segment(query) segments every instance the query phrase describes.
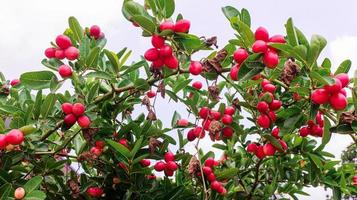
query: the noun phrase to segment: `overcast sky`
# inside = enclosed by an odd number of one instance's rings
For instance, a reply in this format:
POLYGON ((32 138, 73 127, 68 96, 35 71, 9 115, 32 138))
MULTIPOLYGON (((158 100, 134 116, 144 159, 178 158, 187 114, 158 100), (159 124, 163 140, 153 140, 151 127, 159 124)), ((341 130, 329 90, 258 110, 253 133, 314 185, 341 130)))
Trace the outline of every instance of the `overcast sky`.
MULTIPOLYGON (((18 78, 22 72, 33 70, 41 70, 45 69, 39 62, 44 58, 43 53, 51 41, 67 27, 67 20, 69 16, 75 16, 83 26, 89 26, 95 24, 99 25, 105 33, 108 40, 107 47, 112 50, 118 51, 124 47, 135 50, 131 60, 137 60, 150 45, 150 39, 140 37, 141 31, 133 26, 125 20, 121 13, 122 0, 107 0, 103 1, 85 0, 63 0, 59 1, 49 0, 33 0, 29 1, 11 0, 1 0, 0 13, 0 22, 1 26, 0 37, 0 70, 9 79, 18 78)), ((345 59, 350 58, 353 64, 357 62, 357 11, 357 2, 353 0, 346 1, 304 0, 297 1, 287 0, 272 0, 268 1, 242 0, 176 0, 176 13, 181 12, 183 16, 191 21, 191 32, 198 35, 207 36, 217 36, 219 45, 224 46, 228 40, 234 37, 234 33, 226 19, 221 12, 221 6, 230 5, 239 8, 245 7, 250 11, 252 18, 252 25, 254 29, 259 26, 265 26, 271 34, 285 34, 284 24, 289 17, 293 17, 294 23, 309 37, 313 34, 319 34, 325 37, 329 42, 327 47, 322 54, 331 58, 334 66, 336 66, 345 59)), ((350 138, 333 134, 330 144, 325 148, 338 157, 343 149, 351 142, 350 138)), ((177 110, 185 117, 184 107, 171 103, 166 106, 157 108, 157 116, 168 120, 163 120, 168 125, 172 115, 165 114, 168 105, 172 111, 177 110)), ((313 192, 311 197, 304 199, 324 199, 324 194, 320 192, 313 192)), ((209 141, 203 143, 205 149, 209 149, 209 141)), ((357 68, 352 65, 352 72, 357 68)), ((159 103, 167 103, 160 99, 159 103)))

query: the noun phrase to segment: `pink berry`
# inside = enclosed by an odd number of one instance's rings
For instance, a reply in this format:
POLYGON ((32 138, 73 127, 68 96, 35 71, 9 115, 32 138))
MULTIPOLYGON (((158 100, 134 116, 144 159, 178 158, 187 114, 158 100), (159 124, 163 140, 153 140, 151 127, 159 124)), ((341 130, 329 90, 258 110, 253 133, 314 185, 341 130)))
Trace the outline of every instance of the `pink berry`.
POLYGON ((11 131, 7 133, 6 137, 6 141, 8 144, 17 145, 21 144, 24 140, 24 135, 20 130, 16 129, 12 129, 11 131))
POLYGON ((145 53, 144 56, 146 60, 150 61, 154 61, 158 59, 159 57, 159 51, 155 48, 150 48, 152 49, 148 49, 145 53))
POLYGON ((247 145, 247 152, 254 153, 256 152, 257 148, 258 147, 256 143, 251 143, 247 145))
POLYGON ((236 50, 233 55, 234 60, 238 63, 241 63, 245 61, 245 59, 247 59, 249 55, 246 49, 240 48, 236 50))
POLYGON ((18 79, 14 79, 12 80, 11 80, 10 84, 11 86, 15 86, 19 84, 20 84, 20 80, 18 79))
POLYGON ((162 37, 158 35, 153 35, 151 39, 151 41, 152 45, 156 48, 160 48, 164 46, 165 43, 165 39, 162 37))
POLYGON ((200 118, 205 119, 207 119, 210 114, 211 111, 210 110, 208 107, 202 107, 199 112, 199 114, 200 118))
POLYGON ((255 53, 265 53, 267 51, 268 47, 266 42, 261 40, 257 40, 253 43, 252 50, 255 53))
POLYGON ((258 102, 257 107, 256 105, 257 110, 261 113, 267 113, 269 109, 269 105, 264 101, 260 101, 262 102, 258 102))
POLYGON ((166 152, 164 156, 164 160, 167 162, 176 160, 175 159, 175 157, 173 153, 171 152, 166 152))
POLYGON ((156 92, 152 90, 151 90, 147 92, 147 96, 150 98, 152 98, 156 96, 156 92))
POLYGON ((346 87, 349 83, 349 78, 347 74, 343 73, 339 74, 334 77, 338 79, 339 81, 340 79, 341 85, 342 83, 342 88, 346 87))
POLYGON ((87 128, 89 127, 91 123, 90 118, 84 115, 80 116, 77 120, 78 125, 83 128, 87 128))
POLYGON ((260 127, 265 128, 269 128, 270 126, 270 119, 267 115, 263 114, 262 114, 258 116, 257 122, 260 127))
POLYGON ((85 110, 85 106, 81 103, 75 103, 73 106, 72 111, 75 116, 80 116, 84 114, 85 110))
POLYGON ((230 76, 233 81, 237 81, 238 79, 238 74, 240 67, 240 66, 241 65, 237 64, 233 66, 230 71, 230 76))
POLYGON ((58 71, 61 77, 63 78, 67 78, 72 76, 72 71, 71 67, 70 67, 67 65, 61 65, 58 69, 58 71))
POLYGON ((52 47, 48 48, 45 50, 45 56, 48 58, 55 58, 55 55, 56 49, 52 47))
POLYGON ((269 40, 269 42, 276 43, 286 43, 286 41, 284 37, 285 36, 279 35, 276 35, 272 36, 269 40))
POLYGON ((277 127, 273 129, 271 133, 272 136, 278 139, 279 137, 280 139, 279 135, 280 129, 277 127))
POLYGON ((156 163, 155 162, 154 169, 159 172, 164 170, 166 166, 166 164, 164 162, 160 161, 156 163))
POLYGON ((269 39, 269 34, 267 30, 263 27, 259 27, 255 32, 255 39, 257 40, 261 40, 267 42, 269 39))
POLYGON ((65 53, 65 57, 69 60, 73 60, 78 59, 79 53, 78 49, 77 48, 72 46, 72 47, 67 48, 64 53, 65 53))
POLYGON ((64 122, 66 126, 67 124, 67 127, 70 127, 75 124, 77 119, 75 115, 71 114, 67 114, 64 118, 64 122))
POLYGON ((55 55, 55 59, 56 58, 60 60, 64 59, 65 57, 65 51, 61 49, 56 49, 55 55))
POLYGON ((62 112, 66 114, 71 114, 72 113, 73 105, 70 103, 63 103, 61 106, 62 112))
POLYGON ((282 105, 282 102, 278 100, 272 100, 272 101, 269 106, 270 109, 274 111, 280 109, 282 105))
POLYGON ((192 85, 192 87, 198 90, 200 90, 202 87, 202 83, 199 81, 195 81, 192 85))
POLYGON ((263 146, 263 151, 266 156, 272 156, 274 155, 276 150, 274 146, 270 143, 268 143, 263 146))
POLYGON ((232 106, 227 106, 225 109, 224 114, 230 115, 234 115, 235 111, 235 108, 232 106))
POLYGON ((269 68, 274 69, 279 63, 279 58, 278 54, 274 51, 272 50, 270 50, 266 52, 265 53, 263 57, 263 63, 269 68))
POLYGON ((314 91, 313 92, 311 96, 311 100, 316 104, 324 104, 328 102, 329 100, 329 96, 328 92, 324 89, 317 89, 314 91))
POLYGON ((347 99, 343 94, 339 93, 337 93, 333 94, 330 98, 329 102, 330 102, 332 108, 336 110, 344 110, 346 108, 347 104, 348 104, 347 99))
POLYGON ((167 45, 163 45, 160 49, 159 52, 160 56, 165 57, 172 56, 172 50, 171 46, 167 45))
POLYGON ((56 38, 56 43, 58 47, 62 49, 66 49, 71 46, 72 46, 72 43, 69 37, 65 35, 58 35, 56 38))
POLYGON ((223 137, 228 138, 232 138, 234 132, 232 128, 230 127, 226 127, 222 129, 222 133, 223 137))
POLYGON ((166 21, 162 23, 161 23, 159 27, 159 28, 161 32, 165 30, 169 30, 174 31, 174 29, 175 25, 170 21, 166 21))
POLYGON ((96 25, 94 25, 90 27, 90 35, 96 39, 98 39, 100 35, 101 31, 100 27, 96 25))
POLYGON ((175 25, 174 26, 174 31, 177 32, 187 33, 189 31, 190 27, 190 21, 184 19, 180 19, 182 20, 177 21, 175 25))
POLYGON ((165 57, 164 62, 165 65, 170 69, 177 69, 179 65, 179 63, 176 57, 172 55, 172 56, 165 57))
POLYGON ((189 72, 193 75, 197 75, 201 74, 201 73, 203 69, 203 67, 201 63, 197 61, 191 61, 189 68, 189 72))
POLYGON ((342 84, 340 80, 336 78, 334 78, 335 83, 332 85, 325 85, 325 87, 324 87, 328 93, 332 94, 337 93, 342 89, 342 84))

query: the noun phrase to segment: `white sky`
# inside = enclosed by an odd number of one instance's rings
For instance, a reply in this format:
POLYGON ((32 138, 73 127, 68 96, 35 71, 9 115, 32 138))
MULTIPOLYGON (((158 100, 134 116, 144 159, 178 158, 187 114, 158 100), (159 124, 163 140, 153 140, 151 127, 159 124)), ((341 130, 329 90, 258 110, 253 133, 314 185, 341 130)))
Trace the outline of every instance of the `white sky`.
MULTIPOLYGON (((9 79, 17 78, 23 72, 33 70, 41 70, 45 69, 39 62, 44 58, 43 53, 51 41, 68 26, 67 21, 68 17, 72 15, 76 17, 84 27, 96 24, 100 26, 108 39, 107 48, 117 51, 126 46, 135 51, 131 60, 137 60, 150 45, 150 39, 140 37, 141 31, 133 26, 125 20, 121 13, 121 7, 122 1, 108 0, 103 1, 85 0, 64 0, 60 1, 48 0, 33 0, 29 1, 11 0, 1 0, 0 13, 0 22, 1 26, 0 37, 0 70, 9 79)), ((221 12, 220 8, 228 4, 238 8, 246 7, 251 13, 253 28, 264 26, 273 34, 285 34, 284 25, 289 16, 293 17, 295 25, 301 29, 308 37, 315 33, 322 35, 330 42, 323 54, 331 58, 335 66, 345 59, 350 58, 353 63, 357 63, 357 25, 355 21, 357 14, 356 10, 357 2, 352 0, 331 1, 317 0, 313 1, 305 0, 296 1, 284 0, 259 1, 254 0, 176 0, 176 15, 178 11, 191 21, 191 33, 208 36, 218 36, 218 44, 223 47, 227 40, 233 38, 233 33, 227 21, 221 12)), ((352 141, 348 137, 334 134, 326 149, 339 157, 341 151, 352 141)), ((186 116, 183 107, 172 103, 157 108, 157 114, 168 126, 171 119, 171 114, 166 114, 167 106, 173 110, 179 110, 182 116, 186 116)), ((325 199, 325 193, 309 189, 311 196, 300 199, 325 199)), ((210 149, 210 143, 206 140, 203 144, 204 149, 210 149)), ((159 100, 159 104, 167 104, 166 100, 159 100)), ((357 70, 354 64, 351 71, 357 70)))

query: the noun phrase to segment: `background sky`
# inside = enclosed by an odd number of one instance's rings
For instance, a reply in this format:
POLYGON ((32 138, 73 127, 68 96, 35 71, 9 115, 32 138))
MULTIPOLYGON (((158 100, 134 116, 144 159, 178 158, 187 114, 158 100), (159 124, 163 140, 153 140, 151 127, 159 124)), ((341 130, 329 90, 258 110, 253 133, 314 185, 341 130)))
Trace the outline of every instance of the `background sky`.
MULTIPOLYGON (((150 39, 140 37, 141 30, 134 27, 124 19, 121 13, 122 0, 107 0, 103 1, 93 0, 63 0, 59 1, 49 0, 33 0, 29 1, 11 0, 1 0, 0 15, 1 30, 0 35, 0 71, 4 73, 7 79, 18 78, 20 74, 26 71, 46 69, 40 62, 44 57, 43 52, 49 46, 49 42, 68 27, 67 20, 69 16, 75 16, 83 26, 90 26, 96 24, 100 26, 108 39, 107 48, 117 52, 124 47, 134 50, 131 60, 137 60, 150 46, 150 39)), ((223 47, 229 39, 234 38, 234 32, 221 11, 221 7, 229 5, 239 8, 247 8, 251 13, 253 31, 259 26, 265 26, 271 34, 285 34, 284 24, 289 17, 293 17, 294 25, 300 28, 308 38, 313 34, 319 34, 325 37, 329 42, 323 53, 323 57, 329 57, 336 68, 344 59, 350 58, 353 64, 357 62, 357 14, 356 10, 357 2, 353 0, 327 1, 323 0, 302 0, 298 1, 286 0, 272 0, 268 1, 246 0, 176 0, 176 12, 174 16, 180 12, 187 19, 191 20, 191 27, 190 32, 201 36, 218 36, 218 46, 223 47)), ((158 117, 162 119, 168 126, 172 115, 167 113, 167 108, 178 111, 183 116, 187 116, 184 107, 159 99, 158 104, 166 104, 156 108, 158 117)), ((352 142, 349 137, 333 134, 330 142, 325 149, 331 152, 338 158, 345 147, 352 142)), ((301 199, 324 199, 325 193, 320 189, 311 188, 304 190, 312 195, 308 197, 301 197, 301 199)), ((210 149, 210 141, 203 141, 201 146, 206 150, 210 149)), ((351 76, 356 67, 352 64, 351 76)))

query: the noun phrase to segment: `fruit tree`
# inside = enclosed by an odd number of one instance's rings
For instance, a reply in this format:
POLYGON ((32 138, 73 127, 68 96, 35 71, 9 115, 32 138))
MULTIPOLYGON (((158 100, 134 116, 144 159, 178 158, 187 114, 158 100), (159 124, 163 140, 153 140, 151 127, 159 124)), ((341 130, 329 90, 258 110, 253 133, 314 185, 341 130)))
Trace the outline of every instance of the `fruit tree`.
POLYGON ((348 134, 353 142, 357 142, 357 78, 348 76, 352 63, 348 60, 333 68, 328 58, 321 59, 320 54, 326 45, 326 40, 321 35, 313 35, 310 40, 293 23, 291 18, 285 23, 286 33, 273 34, 263 27, 252 30, 249 11, 228 6, 222 9, 228 24, 237 32, 225 46, 217 47, 217 37, 198 36, 189 30, 195 24, 181 14, 174 16, 175 0, 145 0, 145 6, 131 0, 125 0, 122 7, 122 13, 132 26, 136 26, 152 47, 141 53, 141 59, 131 63, 127 61, 131 53, 126 47, 116 53, 105 47, 107 40, 100 27, 96 25, 84 27, 73 17, 68 18, 69 27, 57 36, 44 51, 45 58, 41 62, 47 70, 25 72, 17 79, 9 81, 1 74, 0 93, 0 199, 239 199, 298 199, 297 195, 308 195, 303 188, 311 186, 322 186, 333 190, 333 199, 356 195, 357 191, 356 166, 354 162, 343 162, 323 149, 333 134, 348 134), (166 110, 172 117, 171 124, 162 123, 163 114, 156 112, 158 98, 185 106, 188 118, 181 117, 172 107, 166 110), (200 142, 203 138, 210 139, 214 148, 220 151, 204 151, 200 142), (192 55, 205 50, 209 56, 194 60, 192 55), (189 144, 195 147, 193 151, 186 150, 189 144), (70 89, 62 85, 66 82, 71 85, 70 89))

